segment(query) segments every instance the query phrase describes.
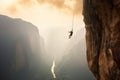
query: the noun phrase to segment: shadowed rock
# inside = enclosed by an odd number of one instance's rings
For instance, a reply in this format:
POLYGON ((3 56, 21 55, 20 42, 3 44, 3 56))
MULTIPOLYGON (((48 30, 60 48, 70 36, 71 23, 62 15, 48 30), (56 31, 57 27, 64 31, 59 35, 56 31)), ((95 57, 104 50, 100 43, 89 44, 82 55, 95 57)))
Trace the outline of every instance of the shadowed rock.
POLYGON ((87 51, 87 55, 88 63, 89 67, 97 79, 98 80, 120 80, 120 9, 120 0, 84 0, 84 8, 83 12, 85 25, 86 29, 86 33, 87 51))

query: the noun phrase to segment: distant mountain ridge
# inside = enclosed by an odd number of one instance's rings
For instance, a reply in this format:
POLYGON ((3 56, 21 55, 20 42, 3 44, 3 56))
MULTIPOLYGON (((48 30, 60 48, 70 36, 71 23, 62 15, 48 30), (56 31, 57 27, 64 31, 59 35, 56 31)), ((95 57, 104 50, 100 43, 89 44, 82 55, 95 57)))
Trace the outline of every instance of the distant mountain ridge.
POLYGON ((0 15, 0 80, 39 80, 45 80, 50 78, 51 74, 50 70, 49 69, 48 65, 45 64, 43 56, 40 55, 44 54, 46 53, 43 53, 45 49, 44 48, 44 41, 39 34, 39 29, 38 31, 37 27, 30 23, 20 19, 13 18, 7 17, 9 16, 0 15), (40 50, 41 46, 43 51, 40 50), (42 43, 40 42, 41 40, 42 42, 42 43))

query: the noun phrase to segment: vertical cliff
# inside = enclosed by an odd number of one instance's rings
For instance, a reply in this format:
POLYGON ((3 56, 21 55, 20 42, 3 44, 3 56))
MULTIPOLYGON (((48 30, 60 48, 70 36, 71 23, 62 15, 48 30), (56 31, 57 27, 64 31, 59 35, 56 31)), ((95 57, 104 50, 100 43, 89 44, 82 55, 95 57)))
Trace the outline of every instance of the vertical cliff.
MULTIPOLYGON (((10 18, 6 16, 0 15, 0 80, 35 80, 40 79, 44 80, 49 76, 47 75, 51 73, 50 72, 45 70, 48 70, 42 59, 41 53, 42 54, 43 54, 40 50, 40 45, 41 37, 39 35, 38 29, 33 25, 32 24, 22 20, 18 19, 16 19, 10 18)), ((44 45, 43 46, 44 48, 44 45)))
POLYGON ((91 70, 97 79, 98 80, 120 80, 120 0, 83 0, 84 2, 84 7, 83 11, 84 19, 86 30, 86 37, 87 49, 87 53, 88 65, 91 70))

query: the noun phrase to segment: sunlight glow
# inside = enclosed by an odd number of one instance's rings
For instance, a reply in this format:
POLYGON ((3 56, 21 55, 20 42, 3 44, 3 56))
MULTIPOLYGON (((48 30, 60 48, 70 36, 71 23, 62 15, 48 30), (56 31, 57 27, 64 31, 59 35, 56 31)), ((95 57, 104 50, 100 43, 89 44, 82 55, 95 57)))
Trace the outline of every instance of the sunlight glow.
POLYGON ((16 0, 0 0, 4 5, 8 6, 16 2, 16 0))
MULTIPOLYGON (((62 51, 65 47, 65 43, 66 44, 69 42, 68 37, 68 31, 72 30, 71 29, 72 23, 73 12, 71 10, 71 13, 65 13, 61 11, 61 9, 65 9, 61 7, 60 10, 57 8, 51 8, 51 6, 44 4, 42 5, 36 2, 37 3, 33 6, 29 6, 28 4, 31 4, 37 0, 0 0, 0 14, 6 15, 15 18, 19 18, 26 21, 31 23, 36 26, 39 30, 40 36, 44 38, 45 46, 47 47, 47 51, 48 51, 47 55, 50 55, 49 53, 49 49, 51 52, 51 56, 52 55, 59 56, 56 58, 61 58, 63 54, 60 53, 63 53, 59 51, 57 55, 55 51, 54 53, 55 50, 51 47, 52 40, 55 45, 52 44, 54 46, 58 48, 62 51), (25 3, 21 3, 21 1, 25 1, 25 3), (34 1, 32 3, 28 2, 30 1, 34 1), (52 48, 53 50, 50 49, 52 48), (62 45, 61 43, 62 41, 62 45)), ((74 20, 74 25, 73 29, 74 33, 75 34, 82 28, 84 27, 83 18, 80 12, 80 15, 77 15, 76 13, 74 20)), ((81 1, 79 0, 65 0, 65 3, 60 4, 62 5, 63 4, 70 8, 74 7, 75 4, 76 6, 76 2, 74 1, 81 1)), ((61 0, 50 0, 53 1, 63 1, 61 0)), ((54 3, 54 6, 58 5, 56 4, 58 3, 54 3)), ((51 1, 50 4, 52 4, 51 1)), ((47 1, 49 0, 45 0, 47 1)), ((81 10, 80 8, 79 10, 81 10)))

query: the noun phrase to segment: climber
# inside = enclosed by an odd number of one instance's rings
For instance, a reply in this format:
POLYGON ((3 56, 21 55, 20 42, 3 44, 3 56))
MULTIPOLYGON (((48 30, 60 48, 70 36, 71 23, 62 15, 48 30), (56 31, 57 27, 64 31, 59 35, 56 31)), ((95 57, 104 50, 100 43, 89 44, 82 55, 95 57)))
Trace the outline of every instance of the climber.
POLYGON ((71 25, 72 28, 69 32, 69 39, 72 37, 73 33, 74 21, 74 19, 75 15, 73 11, 72 22, 72 27, 71 25))
POLYGON ((74 21, 74 16, 73 14, 72 23, 72 27, 71 25, 72 28, 69 32, 69 39, 72 37, 73 33, 74 21))
POLYGON ((73 34, 73 30, 69 31, 69 40, 71 38, 73 34))

